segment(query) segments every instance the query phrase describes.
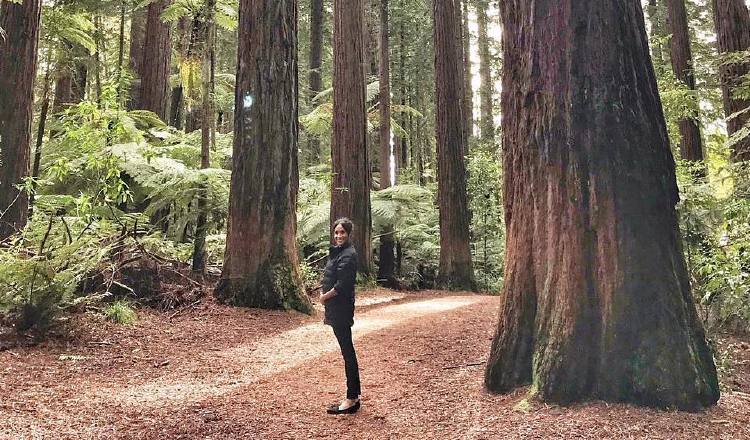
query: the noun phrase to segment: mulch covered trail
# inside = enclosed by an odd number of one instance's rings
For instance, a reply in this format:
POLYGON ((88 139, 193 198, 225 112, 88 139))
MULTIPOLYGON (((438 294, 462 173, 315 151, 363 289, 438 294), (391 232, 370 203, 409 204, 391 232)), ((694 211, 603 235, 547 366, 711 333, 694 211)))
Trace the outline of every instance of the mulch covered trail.
POLYGON ((507 395, 490 395, 481 388, 484 365, 496 320, 498 297, 432 292, 404 295, 384 290, 362 294, 354 331, 362 378, 362 409, 354 416, 326 416, 325 407, 341 398, 345 392, 342 361, 331 330, 320 323, 320 316, 227 308, 208 300, 179 314, 141 312, 140 322, 133 326, 116 326, 88 316, 79 318, 72 342, 52 341, 33 347, 8 349, 0 353, 0 438, 242 439, 355 438, 375 439, 636 438, 652 439, 699 438, 736 439, 750 438, 750 344, 731 337, 721 338, 719 363, 724 389, 718 406, 702 413, 665 411, 599 402, 563 407, 526 401, 526 388, 507 395))

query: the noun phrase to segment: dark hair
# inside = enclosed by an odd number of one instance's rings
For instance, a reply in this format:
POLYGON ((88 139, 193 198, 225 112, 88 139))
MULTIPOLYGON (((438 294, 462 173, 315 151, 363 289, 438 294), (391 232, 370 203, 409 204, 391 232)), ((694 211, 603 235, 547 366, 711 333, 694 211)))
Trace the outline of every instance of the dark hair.
POLYGON ((341 225, 347 233, 347 234, 351 234, 353 228, 353 224, 351 220, 347 217, 343 217, 336 220, 333 225, 333 229, 334 229, 339 225, 341 225))

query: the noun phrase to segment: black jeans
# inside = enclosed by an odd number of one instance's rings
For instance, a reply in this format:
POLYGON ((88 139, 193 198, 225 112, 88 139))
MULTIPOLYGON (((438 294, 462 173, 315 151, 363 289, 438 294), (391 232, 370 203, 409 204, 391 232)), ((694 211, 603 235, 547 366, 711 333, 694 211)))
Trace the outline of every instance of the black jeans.
POLYGON ((351 327, 347 325, 334 325, 333 330, 339 344, 344 360, 347 385, 347 399, 357 399, 361 393, 358 363, 352 340, 352 336, 351 327))

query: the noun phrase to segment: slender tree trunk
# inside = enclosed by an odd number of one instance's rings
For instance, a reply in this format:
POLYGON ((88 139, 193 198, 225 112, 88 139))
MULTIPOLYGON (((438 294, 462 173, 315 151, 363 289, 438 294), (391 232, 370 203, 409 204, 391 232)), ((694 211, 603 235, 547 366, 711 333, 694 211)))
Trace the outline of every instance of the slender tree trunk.
POLYGON ((143 57, 143 69, 141 73, 140 98, 139 108, 152 111, 158 115, 162 120, 167 120, 168 90, 168 82, 171 64, 171 35, 170 24, 162 22, 161 15, 166 7, 170 4, 172 0, 158 0, 148 5, 143 57))
POLYGON ((88 69, 86 63, 82 61, 78 61, 75 65, 74 77, 71 88, 71 92, 72 102, 78 103, 84 100, 86 92, 88 76, 88 69))
POLYGON ((648 0, 647 12, 651 26, 650 39, 653 43, 652 52, 654 59, 654 63, 658 66, 664 65, 669 62, 666 58, 668 52, 663 46, 662 40, 668 35, 668 29, 666 21, 666 15, 665 0, 648 0))
POLYGON ((468 140, 473 137, 473 92, 472 87, 471 56, 471 34, 469 24, 469 6, 470 0, 462 0, 462 31, 463 37, 462 41, 463 45, 464 91, 464 106, 465 132, 468 140))
POLYGON ((301 287, 296 240, 296 207, 298 183, 297 155, 298 131, 297 1, 289 0, 241 0, 239 16, 239 41, 235 99, 235 131, 229 219, 224 267, 216 293, 220 299, 231 304, 255 307, 292 309, 309 312, 312 308, 301 287))
POLYGON ((494 140, 493 104, 492 99, 494 86, 492 81, 490 52, 489 47, 488 24, 487 10, 488 4, 487 0, 477 0, 476 7, 478 30, 478 44, 480 60, 480 77, 481 83, 479 92, 480 96, 480 114, 481 136, 483 141, 490 142, 494 140))
POLYGON ((131 84, 128 105, 128 109, 132 110, 137 107, 140 100, 140 89, 142 81, 141 78, 143 72, 144 60, 144 48, 146 29, 146 11, 142 8, 132 10, 131 19, 129 55, 129 66, 135 77, 131 84))
MULTIPOLYGON (((405 27, 403 21, 399 24, 399 49, 398 72, 399 93, 398 94, 399 100, 398 102, 402 107, 406 105, 406 69, 407 45, 405 27)), ((398 141, 398 153, 399 162, 396 168, 402 169, 408 166, 408 143, 405 137, 400 137, 398 141)), ((402 127, 406 126, 407 117, 402 115, 400 121, 402 127)), ((404 0, 400 0, 400 9, 403 10, 405 6, 404 0)))
MULTIPOLYGON (((380 49, 379 90, 380 103, 379 107, 380 123, 379 131, 380 153, 380 189, 387 189, 391 184, 391 123, 390 68, 389 43, 389 0, 380 0, 380 49)), ((395 258, 394 253, 394 230, 392 225, 388 225, 380 239, 379 257, 378 280, 388 285, 394 285, 395 258)))
POLYGON ((352 234, 352 241, 358 253, 360 272, 368 275, 372 273, 370 194, 371 182, 370 163, 367 145, 365 103, 365 87, 363 61, 364 52, 363 35, 363 0, 334 0, 334 81, 333 96, 334 106, 332 156, 333 174, 331 204, 331 222, 341 217, 348 217, 353 221, 355 228, 352 234))
POLYGON ((96 51, 94 55, 95 71, 94 70, 95 78, 96 101, 99 106, 101 106, 102 89, 101 82, 101 65, 102 67, 101 53, 103 49, 102 34, 101 18, 98 14, 94 16, 95 32, 95 37, 96 51))
MULTIPOLYGON (((726 54, 748 50, 750 46, 750 16, 744 0, 712 0, 717 38, 717 46, 720 54, 726 54)), ((742 83, 743 78, 750 70, 750 63, 745 62, 720 65, 720 76, 721 80, 724 110, 727 117, 746 108, 750 105, 750 100, 740 98, 735 96, 737 87, 742 83)), ((746 137, 734 145, 731 157, 735 161, 743 161, 750 160, 750 137, 746 137)), ((750 116, 747 112, 736 117, 727 120, 727 128, 729 135, 734 134, 749 122, 750 116)))
MULTIPOLYGON (((201 169, 206 169, 210 167, 210 150, 213 143, 212 139, 215 134, 215 121, 213 105, 214 82, 215 34, 214 16, 216 7, 216 0, 207 0, 205 7, 205 16, 206 38, 204 49, 202 75, 203 79, 202 90, 202 101, 203 123, 201 129, 201 169)), ((206 256, 205 249, 205 241, 207 234, 207 210, 208 188, 206 183, 202 181, 198 193, 198 214, 196 226, 196 234, 194 242, 193 263, 192 268, 194 272, 204 273, 206 256)))
MULTIPOLYGON (((44 86, 42 98, 42 102, 37 132, 32 170, 31 174, 32 178, 37 179, 39 175, 43 141, 45 130, 47 116, 50 105, 50 84, 51 80, 50 76, 49 55, 47 58, 47 66, 44 79, 44 86)), ((35 193, 33 191, 29 197, 29 218, 33 218, 33 209, 35 197, 35 193)), ((36 184, 34 184, 34 189, 36 189, 36 184)))
POLYGON ((5 1, 0 4, 0 26, 5 32, 5 38, 0 40, 0 242, 25 226, 28 218, 28 194, 15 188, 29 173, 29 168, 34 81, 36 75, 37 53, 41 7, 41 0, 25 0, 20 4, 5 1))
POLYGON ((629 0, 537 0, 508 0, 501 4, 504 27, 503 94, 504 197, 507 231, 505 282, 498 325, 487 366, 485 384, 491 391, 504 392, 531 382, 533 392, 544 400, 564 403, 591 398, 688 409, 715 404, 720 393, 712 356, 695 309, 684 259, 675 208, 678 198, 675 169, 648 47, 640 2, 629 0))
POLYGON ((434 1, 433 8, 435 59, 437 148, 438 152, 438 197, 440 213, 440 251, 439 284, 447 288, 471 290, 475 288, 470 250, 469 229, 470 219, 467 200, 465 158, 466 148, 463 127, 464 121, 460 103, 463 97, 462 93, 463 69, 461 61, 462 49, 454 35, 459 31, 457 16, 461 14, 460 3, 456 0, 434 1))
POLYGON ((117 75, 117 99, 118 103, 122 103, 122 75, 124 67, 125 41, 126 4, 126 0, 121 0, 120 9, 120 22, 119 31, 118 52, 117 75))
MULTIPOLYGON (((309 93, 308 98, 311 104, 314 98, 322 89, 322 74, 321 70, 322 64, 323 30, 323 22, 324 18, 323 9, 323 0, 311 0, 310 5, 310 41, 309 64, 308 78, 309 84, 309 93)), ((314 136, 309 136, 308 145, 308 157, 311 163, 316 164, 321 162, 321 147, 319 139, 314 136)))

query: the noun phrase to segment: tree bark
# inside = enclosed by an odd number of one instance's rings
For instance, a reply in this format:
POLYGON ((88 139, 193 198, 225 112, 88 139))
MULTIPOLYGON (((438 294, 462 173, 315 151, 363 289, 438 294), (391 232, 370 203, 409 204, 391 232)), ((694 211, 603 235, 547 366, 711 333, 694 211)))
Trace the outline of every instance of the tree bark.
POLYGON ((461 61, 461 48, 455 35, 459 30, 457 16, 461 14, 460 3, 456 0, 435 0, 433 6, 435 61, 437 149, 438 161, 438 197, 440 216, 440 262, 438 283, 445 288, 475 290, 470 248, 468 203, 467 199, 465 159, 466 149, 463 126, 464 122, 461 105, 455 105, 462 100, 463 67, 461 61))
POLYGON ((476 8, 478 31, 478 45, 480 61, 480 67, 479 65, 481 83, 479 92, 480 96, 480 113, 481 137, 484 142, 492 142, 494 138, 493 102, 493 86, 490 62, 491 64, 489 45, 487 9, 489 3, 485 0, 478 0, 476 3, 476 8))
POLYGON ((469 6, 470 0, 462 0, 462 7, 463 8, 462 15, 463 54, 464 96, 464 106, 465 132, 468 140, 473 137, 473 127, 474 123, 473 108, 473 97, 471 63, 471 34, 469 24, 469 6))
POLYGON ((485 383, 490 391, 503 392, 531 382, 532 392, 544 400, 565 403, 591 398, 693 410, 716 402, 720 394, 712 355, 696 312, 682 250, 675 205, 679 201, 675 170, 647 41, 640 2, 628 0, 540 0, 509 0, 501 4, 504 28, 503 119, 504 204, 507 229, 505 282, 498 324, 486 370, 485 383))
POLYGON ((0 40, 0 242, 25 226, 28 218, 28 194, 15 188, 29 173, 30 150, 34 84, 37 64, 37 50, 40 25, 41 0, 25 0, 20 4, 4 1, 0 6, 0 26, 6 34, 5 38, 0 40))
POLYGON ((334 107, 332 153, 333 174, 330 218, 332 222, 341 217, 348 217, 353 221, 355 228, 352 234, 352 241, 358 253, 360 273, 368 275, 372 273, 370 193, 371 183, 370 165, 366 133, 365 84, 363 60, 364 53, 363 34, 363 0, 334 0, 334 80, 333 97, 334 107))
MULTIPOLYGON (((390 68, 389 43, 389 0, 380 0, 380 46, 379 89, 380 104, 379 108, 380 122, 379 130, 380 154, 380 190, 385 189, 391 186, 391 123, 390 68)), ((388 225, 380 238, 378 280, 386 285, 394 285, 395 258, 394 253, 394 232, 393 225, 388 225)))
POLYGON ((233 170, 231 180, 229 221, 224 266, 216 294, 223 302, 242 306, 291 309, 310 312, 312 308, 301 287, 296 240, 296 207, 298 184, 297 154, 298 128, 297 3, 291 0, 241 0, 239 16, 239 39, 235 102, 235 134, 233 152, 233 170))
POLYGON ((143 66, 141 74, 140 95, 140 103, 139 108, 152 111, 158 115, 162 120, 167 120, 168 92, 168 85, 171 63, 171 33, 170 24, 162 22, 161 15, 165 8, 170 4, 171 0, 158 0, 148 5, 143 56, 143 66))
MULTIPOLYGON (((323 30, 323 22, 324 18, 323 9, 323 0, 311 0, 310 5, 310 45, 308 73, 309 89, 308 99, 311 104, 314 98, 322 89, 322 74, 321 70, 322 64, 323 30)), ((316 164, 321 162, 321 147, 319 139, 314 136, 310 136, 308 142, 308 156, 311 162, 316 164)))
MULTIPOLYGON (((750 47, 750 16, 744 0, 712 0, 718 50, 722 54, 744 51, 750 47)), ((735 89, 741 84, 743 76, 750 72, 750 63, 744 62, 720 65, 720 73, 724 110, 727 117, 750 106, 750 101, 735 97, 735 89)), ((731 156, 734 162, 750 160, 750 138, 746 137, 734 145, 731 156)), ((746 113, 726 121, 729 135, 733 134, 747 124, 750 114, 746 113)))
MULTIPOLYGON (((685 0, 667 0, 667 19, 671 34, 671 62, 673 71, 676 77, 681 81, 691 90, 696 91, 694 75, 685 0)), ((697 119, 693 118, 686 118, 679 121, 681 140, 679 146, 681 158, 690 161, 703 161, 703 156, 701 135, 697 119)))

